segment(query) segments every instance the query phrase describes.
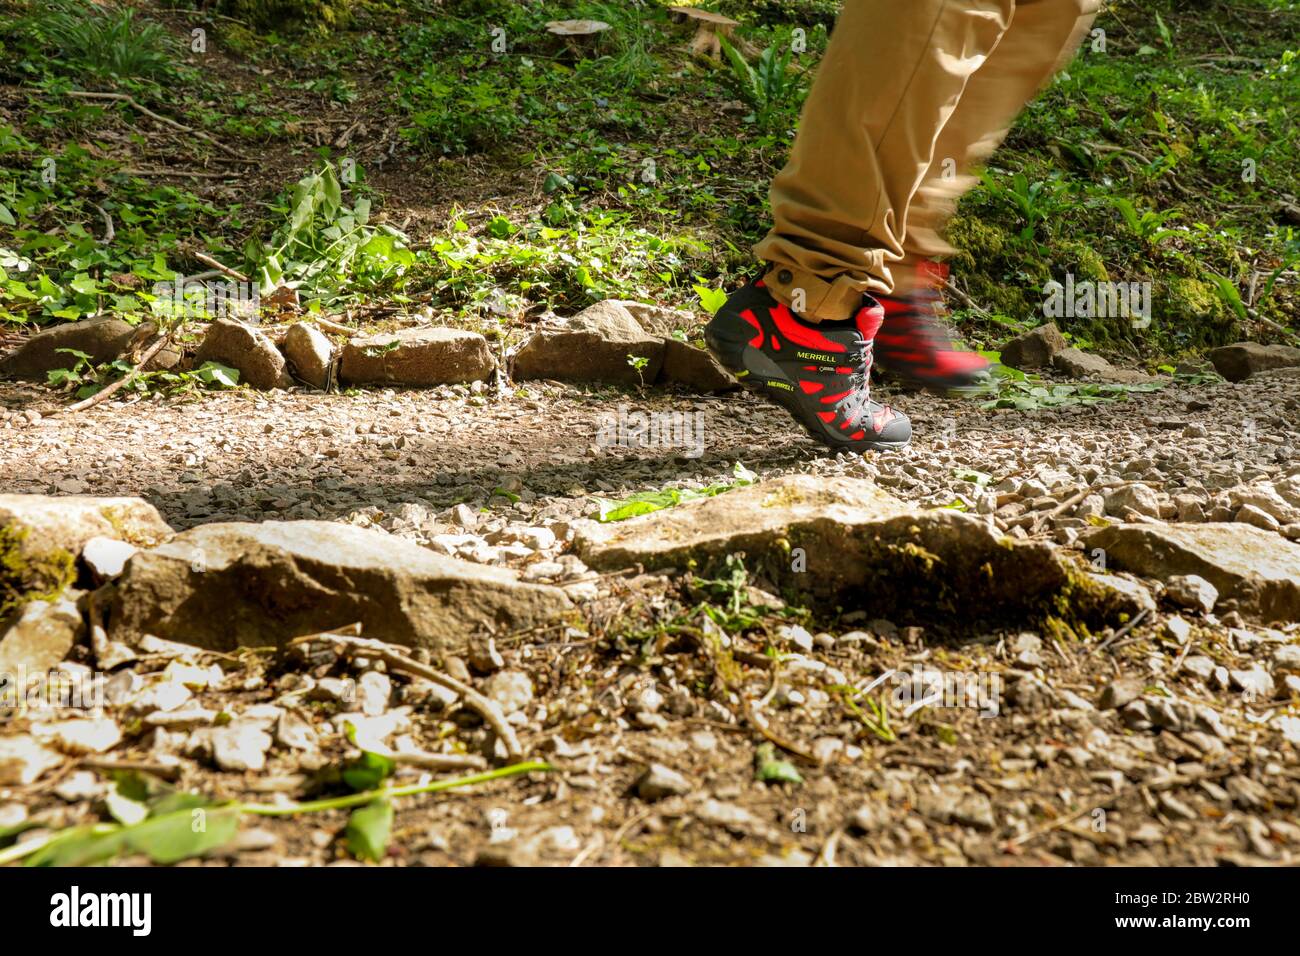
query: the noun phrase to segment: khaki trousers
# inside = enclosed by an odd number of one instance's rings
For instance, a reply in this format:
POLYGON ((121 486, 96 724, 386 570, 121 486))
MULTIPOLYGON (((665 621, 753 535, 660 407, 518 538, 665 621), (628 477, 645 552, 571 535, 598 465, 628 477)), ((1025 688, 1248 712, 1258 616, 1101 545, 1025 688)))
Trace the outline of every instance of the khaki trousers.
POLYGON ((789 161, 773 181, 770 196, 774 227, 754 252, 772 266, 764 277, 772 294, 806 318, 834 320, 850 317, 864 292, 888 294, 900 283, 898 264, 942 256, 952 251, 939 233, 958 197, 976 181, 970 170, 993 152, 1026 102, 1068 61, 1094 18, 1101 0, 846 0, 805 105, 789 161))

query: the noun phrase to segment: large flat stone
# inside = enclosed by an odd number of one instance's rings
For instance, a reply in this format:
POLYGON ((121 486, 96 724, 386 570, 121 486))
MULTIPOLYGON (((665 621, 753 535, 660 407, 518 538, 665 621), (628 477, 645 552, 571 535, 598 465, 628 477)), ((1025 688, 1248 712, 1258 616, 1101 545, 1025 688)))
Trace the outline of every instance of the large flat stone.
POLYGON ((349 384, 396 384, 416 386, 463 383, 485 379, 496 365, 485 338, 477 333, 453 328, 435 327, 407 329, 352 339, 343 349, 339 374, 341 380, 349 384))
POLYGON ((606 300, 591 307, 571 319, 564 330, 535 332, 514 355, 512 375, 515 380, 544 379, 583 382, 604 382, 628 385, 650 384, 655 381, 663 364, 665 344, 660 337, 646 332, 626 308, 612 300, 606 300), (639 370, 630 362, 630 358, 645 361, 639 370))
POLYGON ((0 360, 0 375, 44 381, 49 370, 73 367, 78 360, 59 349, 72 349, 89 354, 94 365, 109 362, 117 358, 135 338, 137 329, 122 319, 106 316, 55 326, 36 333, 26 340, 16 351, 0 360))
POLYGON ((277 644, 295 636, 360 622, 365 636, 440 652, 463 652, 471 635, 484 630, 509 631, 551 622, 571 608, 569 598, 558 588, 520 582, 513 572, 445 557, 384 532, 319 521, 208 524, 183 532, 161 547, 134 555, 109 592, 109 636, 130 644, 146 634, 220 650, 277 644))
POLYGON ((1235 599, 1242 613, 1269 621, 1300 621, 1300 545, 1287 541, 1276 533, 1238 522, 1193 524, 1124 524, 1098 529, 1085 537, 1087 550, 1103 549, 1108 565, 1166 581, 1176 576, 1195 574, 1210 582, 1219 591, 1220 599, 1235 599))
POLYGON ((151 504, 137 497, 0 495, 0 616, 24 600, 24 595, 32 594, 53 597, 76 578, 76 561, 86 543, 97 536, 118 539, 140 547, 153 547, 174 533, 151 504))
POLYGON ((1155 381, 1154 377, 1138 371, 1116 367, 1103 357, 1092 353, 1087 353, 1077 348, 1069 347, 1061 350, 1052 356, 1052 364, 1056 369, 1078 380, 1107 383, 1137 384, 1155 381))
POLYGON ((1229 381, 1235 382, 1243 380, 1256 373, 1274 369, 1300 366, 1300 349, 1283 345, 1268 345, 1252 342, 1242 342, 1216 348, 1209 352, 1208 357, 1219 374, 1229 381))
POLYGON ((728 554, 743 552, 746 567, 775 588, 794 590, 821 609, 866 609, 895 621, 927 620, 963 628, 988 626, 1005 619, 1018 621, 1058 616, 1087 621, 1121 613, 1132 601, 1084 573, 1058 550, 1044 543, 1016 542, 999 534, 978 518, 947 509, 917 510, 864 480, 789 476, 729 492, 703 501, 611 524, 581 523, 574 550, 588 564, 603 571, 634 566, 692 568, 705 577, 720 570, 728 554))

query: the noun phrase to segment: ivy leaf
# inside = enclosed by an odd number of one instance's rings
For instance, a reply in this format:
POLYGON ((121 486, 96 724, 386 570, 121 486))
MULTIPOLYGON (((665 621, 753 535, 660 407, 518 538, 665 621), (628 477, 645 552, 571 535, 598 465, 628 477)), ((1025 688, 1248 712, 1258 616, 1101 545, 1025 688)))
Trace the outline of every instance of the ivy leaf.
POLYGON ((378 862, 383 859, 390 839, 393 819, 393 806, 387 799, 378 799, 356 810, 351 814, 345 833, 348 850, 358 858, 378 862))
POLYGON ((209 361, 194 372, 195 377, 205 385, 216 385, 228 388, 237 387, 240 374, 237 370, 213 361, 209 361))
POLYGON ((697 284, 692 287, 700 299, 701 307, 706 313, 713 315, 724 305, 728 297, 726 290, 714 289, 702 284, 697 284))

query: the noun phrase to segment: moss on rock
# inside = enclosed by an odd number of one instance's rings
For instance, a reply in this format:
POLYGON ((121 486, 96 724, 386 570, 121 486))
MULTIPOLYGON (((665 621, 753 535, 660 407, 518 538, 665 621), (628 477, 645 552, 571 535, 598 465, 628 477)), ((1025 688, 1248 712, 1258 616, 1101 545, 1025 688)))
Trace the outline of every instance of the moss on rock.
POLYGON ((56 548, 34 554, 24 546, 30 530, 10 524, 0 526, 0 619, 33 599, 52 600, 74 581, 76 576, 75 556, 63 549, 56 548))
POLYGON ((216 9, 223 14, 241 20, 259 29, 287 31, 306 29, 337 29, 347 24, 360 4, 355 0, 219 0, 216 9))

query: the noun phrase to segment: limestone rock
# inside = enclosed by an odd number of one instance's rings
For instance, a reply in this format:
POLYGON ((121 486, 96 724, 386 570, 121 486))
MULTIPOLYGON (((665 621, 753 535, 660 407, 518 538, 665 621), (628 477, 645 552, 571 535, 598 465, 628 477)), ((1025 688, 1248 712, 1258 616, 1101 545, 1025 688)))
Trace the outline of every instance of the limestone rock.
POLYGON ((64 759, 57 753, 41 745, 30 734, 8 737, 0 737, 0 786, 28 785, 34 782, 46 771, 61 764, 64 759))
POLYGON ((1193 574, 1173 575, 1166 583, 1166 597, 1173 603, 1181 607, 1209 613, 1213 610, 1219 595, 1217 588, 1203 577, 1193 574))
POLYGON ((695 316, 689 311, 676 309, 628 300, 606 300, 628 311, 646 333, 670 339, 676 330, 687 330, 695 324, 695 316))
POLYGON ((0 360, 0 376, 45 381, 47 371, 71 367, 77 360, 58 349, 74 349, 88 354, 95 364, 110 362, 122 354, 135 338, 137 329, 122 319, 107 317, 85 319, 43 330, 29 337, 16 351, 0 360))
POLYGON ((1130 510, 1149 517, 1160 517, 1160 501, 1156 491, 1143 484, 1125 485, 1108 492, 1104 497, 1106 514, 1121 516, 1125 510, 1130 510))
POLYGON ((135 497, 0 495, 0 616, 22 602, 24 594, 58 594, 75 579, 76 561, 89 541, 97 537, 108 537, 139 546, 152 546, 169 537, 173 532, 150 503, 135 497))
POLYGON ((948 509, 916 510, 864 480, 796 475, 765 482, 671 509, 610 524, 580 523, 575 540, 575 553, 591 567, 604 571, 642 564, 646 569, 695 565, 698 574, 708 575, 720 567, 729 553, 744 552, 747 567, 780 590, 791 588, 817 601, 838 603, 847 609, 864 608, 891 619, 926 617, 942 620, 1043 617, 1054 600, 1067 594, 1080 613, 1108 615, 1117 611, 1113 593, 1098 585, 1049 545, 1004 539, 980 519, 948 509))
POLYGON ((1153 377, 1137 371, 1117 367, 1101 356, 1072 347, 1061 350, 1052 357, 1052 363, 1055 368, 1073 378, 1093 382, 1128 384, 1136 384, 1153 381, 1153 377))
POLYGON ((495 367, 495 362, 485 338, 477 333, 454 328, 431 327, 407 329, 352 339, 343 349, 339 375, 347 384, 396 384, 418 386, 463 383, 485 379, 495 367))
POLYGON ((1067 343, 1055 323, 1048 323, 1023 333, 1004 344, 1001 350, 1000 359, 1003 364, 1018 369, 1042 368, 1050 365, 1054 356, 1059 352, 1067 348, 1067 343))
POLYGON ((1267 345, 1251 342, 1243 342, 1212 349, 1208 356, 1218 373, 1230 382, 1241 381, 1258 372, 1274 369, 1300 366, 1300 349, 1282 345, 1267 345))
POLYGON ((610 299, 591 307, 573 318, 563 330, 535 332, 514 355, 513 376, 516 380, 551 379, 566 381, 597 381, 628 385, 650 384, 657 378, 664 360, 665 343, 661 339, 646 332, 625 308, 610 299), (629 361, 629 357, 646 360, 640 371, 629 361))
POLYGON ((333 356, 333 347, 329 339, 315 326, 307 323, 295 323, 287 329, 284 340, 284 353, 294 374, 300 379, 318 389, 325 389, 328 383, 333 356))
POLYGON ((240 381, 260 390, 291 387, 292 381, 287 372, 285 359, 273 343, 262 331, 238 321, 218 318, 211 323, 194 359, 196 368, 211 360, 235 369, 240 372, 240 381))
POLYGON ((365 636, 446 653, 463 653, 474 630, 518 630, 549 622, 569 609, 571 603, 561 590, 544 585, 521 583, 513 572, 446 557, 380 531, 318 520, 258 523, 215 523, 190 529, 163 546, 136 555, 113 586, 107 626, 112 639, 133 643, 145 633, 219 650, 274 644, 299 635, 361 622, 365 636))
POLYGON ((726 391, 738 388, 739 384, 732 374, 719 363, 710 352, 671 338, 664 341, 664 356, 660 377, 660 381, 684 385, 698 392, 709 393, 726 391))
POLYGON ((50 744, 65 754, 76 756, 105 752, 116 746, 122 739, 121 731, 116 721, 110 717, 85 719, 81 718, 34 724, 31 732, 44 743, 50 744))
POLYGON ((71 600, 60 599, 53 602, 34 600, 26 604, 16 618, 0 637, 0 674, 16 674, 23 668, 29 673, 49 670, 63 660, 84 630, 84 623, 80 612, 71 600))
POLYGON ((82 561, 90 571, 96 581, 100 582, 113 578, 120 574, 126 563, 139 549, 134 544, 103 536, 97 536, 87 541, 82 551, 82 561))
POLYGON ((1198 575, 1210 583, 1222 596, 1236 601, 1242 613, 1256 615, 1267 621, 1300 621, 1300 546, 1270 532, 1242 523, 1207 523, 1203 524, 1141 524, 1119 525, 1098 529, 1086 536, 1086 549, 1103 548, 1111 564, 1137 574, 1168 581, 1179 575, 1198 575))

